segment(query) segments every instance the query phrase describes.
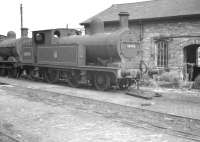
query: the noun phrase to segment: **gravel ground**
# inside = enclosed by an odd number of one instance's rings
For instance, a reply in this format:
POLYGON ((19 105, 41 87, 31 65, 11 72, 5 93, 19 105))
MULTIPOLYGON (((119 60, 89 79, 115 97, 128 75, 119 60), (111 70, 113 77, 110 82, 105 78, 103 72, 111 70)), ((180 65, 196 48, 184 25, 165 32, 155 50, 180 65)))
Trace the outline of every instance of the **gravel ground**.
POLYGON ((155 98, 154 96, 153 100, 146 100, 126 95, 124 91, 118 91, 113 90, 108 92, 101 92, 93 90, 85 89, 84 88, 78 89, 72 88, 62 85, 48 84, 40 82, 35 82, 5 78, 0 78, 3 82, 5 82, 10 83, 17 86, 22 86, 26 88, 34 89, 53 92, 80 97, 82 97, 96 100, 108 102, 121 105, 134 107, 141 108, 158 112, 167 113, 181 116, 186 117, 199 119, 200 117, 200 110, 199 112, 200 104, 200 92, 195 90, 174 89, 154 88, 143 88, 141 89, 148 90, 160 93, 163 97, 155 98))
MULTIPOLYGON (((62 97, 56 97, 56 93, 52 100, 50 100, 47 95, 42 92, 35 97, 35 92, 28 91, 30 92, 25 96, 22 88, 21 93, 19 91, 15 91, 15 89, 5 89, 8 88, 13 88, 13 86, 0 86, 0 129, 5 132, 22 141, 26 142, 95 142, 161 142, 187 142, 190 140, 187 140, 157 132, 153 132, 128 125, 126 125, 112 119, 113 116, 103 117, 97 113, 90 111, 90 108, 86 110, 78 104, 71 105, 62 103, 62 97)), ((106 116, 106 111, 104 116, 106 116)))

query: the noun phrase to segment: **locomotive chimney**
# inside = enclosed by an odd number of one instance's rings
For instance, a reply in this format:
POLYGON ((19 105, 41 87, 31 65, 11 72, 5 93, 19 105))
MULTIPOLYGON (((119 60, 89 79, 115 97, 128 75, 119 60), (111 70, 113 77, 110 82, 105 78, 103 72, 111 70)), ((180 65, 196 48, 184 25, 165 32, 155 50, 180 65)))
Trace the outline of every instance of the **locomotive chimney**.
POLYGON ((129 13, 127 12, 120 12, 119 15, 120 23, 120 27, 123 28, 128 28, 128 27, 129 13))
POLYGON ((28 28, 21 28, 21 37, 28 37, 28 28))
POLYGON ((90 26, 90 32, 91 36, 92 34, 103 33, 104 31, 104 24, 100 19, 96 18, 94 18, 91 22, 89 26, 90 26))

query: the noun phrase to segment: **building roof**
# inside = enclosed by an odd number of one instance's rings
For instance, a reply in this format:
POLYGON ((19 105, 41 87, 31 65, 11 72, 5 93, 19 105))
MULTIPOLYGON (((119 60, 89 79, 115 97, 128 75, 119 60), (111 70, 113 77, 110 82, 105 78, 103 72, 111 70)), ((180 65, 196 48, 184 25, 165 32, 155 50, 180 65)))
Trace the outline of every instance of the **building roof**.
POLYGON ((116 21, 118 21, 118 16, 119 12, 129 12, 130 16, 129 17, 130 20, 143 20, 159 18, 175 17, 180 16, 200 15, 200 0, 151 0, 153 1, 148 1, 132 3, 119 4, 115 4, 110 7, 107 9, 81 23, 81 25, 84 25, 90 23, 93 18, 98 18, 105 22, 116 21))

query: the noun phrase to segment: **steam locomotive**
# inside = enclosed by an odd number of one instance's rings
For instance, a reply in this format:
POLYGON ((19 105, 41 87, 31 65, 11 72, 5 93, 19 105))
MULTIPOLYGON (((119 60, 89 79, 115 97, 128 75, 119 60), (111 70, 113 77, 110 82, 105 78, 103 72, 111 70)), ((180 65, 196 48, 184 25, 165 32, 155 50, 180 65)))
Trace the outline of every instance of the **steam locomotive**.
POLYGON ((89 84, 93 86, 98 90, 106 90, 114 86, 116 86, 122 89, 126 88, 133 84, 139 72, 139 63, 141 56, 141 51, 138 40, 135 37, 134 33, 131 32, 128 27, 128 13, 124 12, 119 13, 121 27, 116 32, 108 33, 104 33, 104 25, 102 21, 98 19, 94 19, 90 24, 91 31, 89 35, 80 35, 79 31, 72 29, 54 29, 34 31, 32 33, 32 38, 28 38, 27 33, 27 29, 22 29, 23 36, 17 40, 14 32, 8 32, 6 39, 0 41, 0 75, 3 76, 7 75, 11 77, 18 77, 22 75, 25 75, 32 79, 42 79, 48 82, 53 83, 59 81, 67 82, 71 87, 77 87, 83 84, 89 84))

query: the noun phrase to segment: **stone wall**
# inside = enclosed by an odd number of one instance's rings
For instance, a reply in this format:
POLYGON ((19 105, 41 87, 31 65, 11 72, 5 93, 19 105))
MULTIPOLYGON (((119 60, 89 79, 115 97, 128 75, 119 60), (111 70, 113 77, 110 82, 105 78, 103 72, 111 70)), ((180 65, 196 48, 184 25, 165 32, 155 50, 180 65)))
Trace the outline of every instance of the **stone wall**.
MULTIPOLYGON (((190 37, 196 35, 194 36, 200 35, 200 19, 196 18, 184 19, 183 18, 179 20, 178 19, 170 20, 159 20, 140 23, 133 22, 129 22, 129 28, 135 33, 135 37, 139 40, 141 39, 141 46, 143 50, 143 59, 148 65, 152 67, 156 67, 155 42, 155 38, 164 37, 172 37, 168 39, 169 48, 168 57, 169 55, 169 60, 168 64, 169 68, 173 69, 174 68, 178 68, 182 66, 184 62, 184 58, 183 49, 186 46, 193 44, 199 44, 200 42, 200 37, 190 37)), ((119 22, 113 22, 109 23, 104 23, 105 29, 104 27, 105 32, 113 32, 120 28, 119 26, 119 22)), ((86 29, 86 33, 89 33, 89 27, 85 27, 86 29)))
POLYGON ((166 21, 148 22, 143 24, 143 38, 142 47, 144 51, 144 60, 154 62, 154 63, 151 64, 157 65, 155 64, 155 56, 156 58, 155 51, 155 40, 154 42, 155 37, 172 37, 168 39, 169 43, 169 68, 172 68, 177 67, 182 65, 184 60, 183 53, 183 48, 182 44, 189 45, 192 43, 188 41, 191 41, 200 40, 200 36, 199 38, 195 37, 190 37, 193 36, 200 35, 200 19, 198 20, 193 20, 189 19, 191 20, 173 21, 166 21))

